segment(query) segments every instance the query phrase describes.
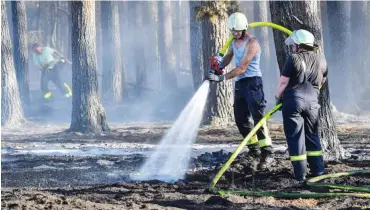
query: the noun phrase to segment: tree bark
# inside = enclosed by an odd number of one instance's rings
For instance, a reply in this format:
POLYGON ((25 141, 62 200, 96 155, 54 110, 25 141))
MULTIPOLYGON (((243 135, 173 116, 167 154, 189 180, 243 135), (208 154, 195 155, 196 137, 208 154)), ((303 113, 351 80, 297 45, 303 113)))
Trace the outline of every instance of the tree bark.
MULTIPOLYGON (((128 19, 129 15, 127 7, 130 2, 125 3, 117 5, 119 6, 119 10, 120 16, 119 14, 120 22, 121 48, 119 52, 121 57, 122 66, 121 71, 121 82, 122 80, 121 86, 122 100, 126 100, 128 97, 128 92, 126 82, 127 84, 127 78, 125 70, 126 68, 126 53, 125 49, 127 48, 127 33, 124 33, 129 30, 128 27, 128 19)), ((99 41, 102 42, 102 38, 100 38, 99 41)))
MULTIPOLYGON (((273 99, 274 88, 276 87, 276 79, 272 76, 276 73, 272 71, 270 64, 270 55, 269 32, 269 27, 259 27, 255 29, 256 37, 259 41, 261 46, 262 58, 260 64, 261 70, 264 77, 264 90, 266 98, 273 99)), ((254 16, 255 22, 268 22, 268 15, 267 2, 263 0, 261 1, 254 1, 254 16)))
MULTIPOLYGON (((361 100, 362 93, 366 92, 366 87, 367 83, 366 76, 368 70, 365 65, 366 59, 369 56, 366 53, 367 47, 365 48, 362 46, 368 46, 368 36, 366 36, 367 29, 369 25, 367 21, 367 12, 366 1, 351 1, 351 14, 350 18, 351 24, 351 42, 350 46, 351 54, 349 61, 353 69, 352 74, 353 75, 351 83, 352 94, 355 94, 356 102, 354 103, 358 104, 361 100)), ((355 108, 359 109, 358 107, 355 108)))
POLYGON ((161 62, 160 62, 162 86, 165 90, 170 89, 177 89, 177 80, 175 71, 175 67, 173 51, 173 41, 172 20, 171 16, 172 10, 171 5, 171 1, 166 0, 164 1, 159 1, 158 4, 159 24, 158 37, 160 58, 161 62))
POLYGON ((203 56, 202 29, 202 22, 197 20, 196 15, 196 7, 197 9, 201 5, 201 1, 189 1, 190 18, 190 51, 191 65, 193 80, 194 89, 197 90, 200 86, 202 83, 204 79, 204 72, 208 70, 208 67, 207 69, 203 69, 204 65, 203 62, 208 62, 203 60, 203 56))
MULTIPOLYGON (((202 21, 202 43, 203 59, 205 59, 215 55, 222 47, 226 41, 229 33, 226 25, 228 16, 228 5, 226 1, 205 1, 200 3, 201 8, 212 11, 218 11, 218 16, 210 16, 206 12, 203 16, 202 21)), ((226 126, 233 118, 232 106, 233 102, 232 92, 232 82, 230 80, 220 83, 211 83, 210 88, 210 94, 209 92, 207 107, 203 123, 216 126, 226 126)), ((203 62, 203 66, 200 68, 204 70, 204 73, 208 72, 209 66, 209 62, 203 62)), ((225 73, 229 71, 231 67, 224 69, 225 73)))
POLYGON ((21 104, 18 88, 12 53, 11 39, 10 38, 8 22, 6 6, 4 1, 1 1, 1 125, 4 127, 9 127, 16 126, 25 122, 24 116, 21 104))
MULTIPOLYGON (((134 44, 135 46, 134 51, 136 59, 135 58, 136 66, 135 70, 136 74, 136 83, 137 87, 147 87, 147 83, 146 62, 145 50, 144 46, 150 46, 150 44, 149 43, 145 43, 145 41, 137 38, 134 44)), ((148 20, 144 21, 147 23, 144 27, 144 22, 143 17, 147 18, 148 17, 144 17, 149 14, 148 5, 149 7, 149 2, 135 2, 135 9, 137 16, 135 19, 135 37, 141 37, 142 35, 147 33, 147 29, 149 28, 148 21, 148 20)), ((135 88, 136 96, 140 98, 142 95, 142 88, 135 88)))
POLYGON ((54 14, 57 14, 57 2, 55 1, 41 1, 39 2, 40 6, 40 17, 39 21, 40 29, 42 29, 43 33, 42 34, 42 40, 44 45, 49 47, 56 48, 56 38, 57 18, 58 16, 54 14))
POLYGON ((11 38, 14 37, 13 32, 14 31, 13 28, 13 21, 11 17, 12 17, 12 10, 11 1, 6 1, 5 5, 7 13, 8 21, 9 34, 11 38))
POLYGON ((13 27, 14 45, 14 63, 18 85, 19 90, 22 103, 23 107, 27 107, 30 105, 29 84, 28 58, 27 21, 25 3, 23 1, 12 1, 13 27))
POLYGON ((29 12, 30 6, 30 4, 34 3, 35 5, 33 9, 30 11, 34 11, 27 17, 27 20, 31 20, 32 25, 31 23, 32 28, 28 27, 29 32, 31 32, 29 42, 35 43, 36 42, 42 42, 42 32, 43 34, 41 27, 41 13, 40 2, 32 2, 26 1, 26 7, 29 12))
MULTIPOLYGON (((329 27, 328 17, 327 12, 327 1, 320 1, 321 18, 321 22, 323 34, 323 40, 330 40, 329 27)), ((332 52, 331 48, 330 41, 325 41, 324 43, 324 47, 327 53, 328 52, 332 52)), ((327 59, 329 60, 330 55, 327 55, 327 59)))
POLYGON ((121 44, 120 39, 120 31, 119 18, 118 7, 117 2, 113 1, 101 1, 101 17, 102 35, 105 39, 104 43, 102 46, 102 55, 103 59, 102 66, 103 71, 102 86, 102 97, 109 100, 112 99, 115 104, 121 102, 122 96, 122 76, 121 72, 122 68, 122 63, 121 58, 120 51, 121 44))
MULTIPOLYGON (((370 4, 368 1, 367 4, 367 13, 366 22, 369 23, 370 21, 370 4)), ((366 35, 365 37, 370 37, 370 25, 368 24, 366 24, 366 35)), ((370 79, 370 73, 368 70, 365 75, 366 81, 369 81, 370 79)), ((370 44, 370 40, 367 38, 365 40, 365 45, 363 46, 369 46, 370 44)), ((366 47, 365 55, 370 55, 370 48, 368 47, 366 47)), ((370 91, 370 83, 368 82, 366 82, 366 90, 370 91)), ((365 67, 366 66, 370 66, 370 59, 366 59, 365 67)), ((364 94, 365 97, 369 98, 370 101, 370 96, 368 94, 364 94)), ((367 106, 367 108, 368 110, 370 106, 367 106)), ((370 103, 369 101, 368 103, 370 103)))
MULTIPOLYGON (((96 3, 95 6, 95 17, 96 37, 96 43, 97 63, 97 71, 99 75, 104 75, 103 74, 102 63, 102 35, 101 16, 101 3, 96 3)), ((99 93, 101 97, 102 96, 103 90, 102 85, 103 77, 101 76, 98 78, 99 93)))
MULTIPOLYGON (((181 73, 181 60, 183 51, 182 40, 184 39, 184 35, 181 23, 181 1, 174 1, 171 3, 172 7, 172 22, 173 40, 173 44, 176 50, 174 50, 174 54, 175 72, 177 76, 177 77, 181 76, 180 71, 181 73)), ((180 84, 178 84, 180 87, 181 79, 177 82, 180 84)))
POLYGON ((58 12, 54 15, 58 16, 56 18, 56 33, 55 31, 56 37, 55 48, 64 55, 65 55, 66 50, 65 48, 67 39, 64 38, 68 36, 66 36, 68 32, 68 23, 66 23, 66 19, 65 15, 67 15, 61 9, 65 10, 64 9, 64 4, 68 2, 66 2, 58 1, 60 2, 56 2, 56 12, 58 12))
POLYGON ((327 1, 327 11, 329 26, 329 30, 331 50, 330 55, 328 58, 328 62, 332 65, 331 69, 335 69, 336 75, 336 79, 331 86, 333 103, 339 109, 343 111, 349 111, 351 107, 354 107, 355 101, 354 95, 350 83, 352 79, 352 68, 350 67, 348 58, 350 57, 349 47, 350 45, 350 16, 349 14, 350 2, 342 1, 327 1))
MULTIPOLYGON (((261 44, 263 57, 264 57, 264 61, 261 64, 262 69, 266 72, 268 68, 269 70, 269 56, 270 54, 268 28, 266 27, 259 27, 255 29, 257 39, 258 39, 261 44)), ((268 21, 268 17, 267 2, 262 0, 263 1, 255 1, 254 4, 254 17, 256 22, 266 22, 268 21)))
POLYGON ((161 73, 162 71, 160 65, 161 65, 160 52, 159 54, 160 47, 159 45, 160 41, 158 37, 159 37, 159 24, 158 20, 159 16, 158 3, 160 3, 156 1, 152 1, 151 4, 151 11, 153 22, 152 26, 153 28, 153 34, 155 39, 153 40, 154 46, 154 62, 156 66, 156 77, 155 77, 157 82, 155 86, 159 90, 163 89, 162 88, 162 84, 161 73))
POLYGON ((88 1, 72 1, 72 53, 74 60, 72 67, 72 86, 73 90, 72 107, 72 117, 69 131, 73 132, 90 133, 95 133, 108 132, 109 128, 106 121, 106 115, 103 107, 100 101, 98 91, 96 53, 95 39, 96 34, 95 25, 95 2, 90 0, 88 1))
MULTIPOLYGON (((186 69, 189 74, 192 74, 191 63, 190 44, 190 26, 189 28, 190 22, 190 15, 189 17, 190 11, 190 3, 189 1, 185 1, 181 3, 181 9, 180 7, 181 13, 181 22, 183 29, 183 43, 182 41, 183 48, 183 52, 181 57, 180 55, 181 63, 181 68, 186 69)), ((193 80, 190 80, 190 84, 193 83, 193 80)))
MULTIPOLYGON (((324 54, 323 39, 322 40, 321 22, 318 17, 317 5, 316 1, 275 1, 270 3, 270 7, 272 22, 283 26, 289 29, 306 29, 315 35, 315 41, 319 46, 319 51, 324 54)), ((335 127, 335 124, 330 106, 330 96, 327 82, 321 89, 319 99, 321 107, 320 112, 320 117, 319 121, 320 127, 319 131, 323 148, 325 152, 323 157, 327 160, 334 159, 336 160, 344 158, 345 152, 339 141, 335 127)), ((284 64, 285 60, 289 53, 288 49, 285 45, 284 40, 288 36, 280 31, 275 30, 274 35, 276 52, 280 69, 280 72, 284 64)))

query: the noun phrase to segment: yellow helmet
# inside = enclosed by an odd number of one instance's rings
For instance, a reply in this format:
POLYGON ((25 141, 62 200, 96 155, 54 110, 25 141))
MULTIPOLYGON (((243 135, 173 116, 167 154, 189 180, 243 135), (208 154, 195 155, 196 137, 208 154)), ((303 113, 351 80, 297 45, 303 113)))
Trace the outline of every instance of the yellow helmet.
POLYGON ((229 29, 230 30, 236 30, 238 31, 247 30, 248 26, 248 21, 246 17, 243 13, 238 12, 234 12, 236 13, 231 14, 228 19, 227 26, 229 29))

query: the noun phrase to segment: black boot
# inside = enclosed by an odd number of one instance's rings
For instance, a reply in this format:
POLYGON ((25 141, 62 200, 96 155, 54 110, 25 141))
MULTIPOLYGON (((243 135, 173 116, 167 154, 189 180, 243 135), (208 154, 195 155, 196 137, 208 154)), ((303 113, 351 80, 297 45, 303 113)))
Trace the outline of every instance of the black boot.
POLYGON ((293 161, 291 162, 294 170, 294 175, 296 180, 301 182, 306 180, 306 175, 307 161, 305 160, 301 160, 303 161, 293 161))
POLYGON ((271 166, 274 162, 274 160, 272 156, 272 147, 268 146, 266 147, 261 148, 261 156, 260 161, 257 167, 258 167, 259 170, 263 170, 271 166))
POLYGON ((258 148, 258 145, 256 144, 252 145, 248 145, 249 150, 247 154, 248 154, 249 158, 255 159, 260 157, 261 154, 258 148))
POLYGON ((310 176, 314 177, 319 176, 324 174, 324 164, 323 157, 321 156, 310 156, 308 157, 307 158, 308 163, 310 170, 310 176))

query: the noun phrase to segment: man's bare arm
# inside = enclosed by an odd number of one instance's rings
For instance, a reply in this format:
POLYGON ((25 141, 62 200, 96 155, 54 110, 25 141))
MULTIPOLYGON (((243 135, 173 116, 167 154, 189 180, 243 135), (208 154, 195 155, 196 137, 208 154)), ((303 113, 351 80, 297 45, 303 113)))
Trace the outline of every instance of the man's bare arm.
POLYGON ((56 50, 54 50, 54 55, 59 56, 57 57, 63 58, 64 57, 61 53, 56 50))
POLYGON ((289 77, 281 76, 279 82, 278 87, 276 91, 275 96, 278 99, 280 99, 288 84, 290 79, 289 77))
POLYGON ((58 56, 56 57, 61 58, 67 60, 65 56, 58 51, 54 49, 54 55, 52 56, 58 56))
POLYGON ((223 63, 224 67, 225 67, 230 64, 231 61, 233 57, 233 52, 232 47, 229 47, 227 52, 225 56, 223 58, 223 63))
POLYGON ((246 52, 243 58, 239 67, 237 67, 231 71, 226 74, 225 75, 225 79, 231 79, 245 72, 249 64, 253 59, 260 49, 260 47, 258 41, 254 39, 251 39, 248 44, 246 52))

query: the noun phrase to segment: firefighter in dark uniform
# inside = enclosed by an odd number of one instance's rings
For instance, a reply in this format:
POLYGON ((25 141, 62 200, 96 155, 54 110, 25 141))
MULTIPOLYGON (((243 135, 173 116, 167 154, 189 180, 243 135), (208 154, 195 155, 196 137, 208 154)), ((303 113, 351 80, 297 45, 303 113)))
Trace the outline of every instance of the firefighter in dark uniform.
POLYGON ((322 147, 318 133, 318 128, 319 112, 320 106, 318 101, 319 89, 325 82, 327 75, 327 63, 325 57, 316 50, 318 48, 314 44, 314 38, 313 34, 306 30, 301 29, 295 31, 286 39, 285 44, 291 47, 293 54, 286 59, 281 75, 278 87, 275 95, 277 104, 282 102, 282 108, 284 131, 286 136, 290 158, 294 171, 295 179, 303 182, 306 178, 306 169, 308 161, 310 171, 314 177, 324 174, 324 167, 322 147))
MULTIPOLYGON (((247 32, 248 22, 244 14, 237 12, 231 15, 228 19, 227 26, 234 36, 231 47, 228 50, 224 57, 218 57, 219 65, 223 67, 227 66, 234 57, 236 68, 232 70, 224 75, 217 75, 211 72, 207 76, 207 80, 219 82, 224 80, 235 79, 234 112, 235 121, 241 135, 245 138, 256 124, 263 118, 266 102, 264 95, 263 88, 262 73, 260 68, 261 50, 260 44, 256 38, 247 32)), ((265 123, 247 144, 249 149, 248 157, 254 159, 259 159, 258 169, 264 169, 270 166, 275 161, 272 157, 272 144, 266 123, 265 123)))

